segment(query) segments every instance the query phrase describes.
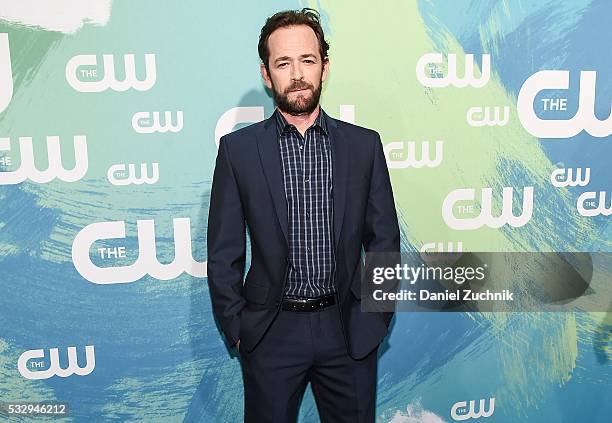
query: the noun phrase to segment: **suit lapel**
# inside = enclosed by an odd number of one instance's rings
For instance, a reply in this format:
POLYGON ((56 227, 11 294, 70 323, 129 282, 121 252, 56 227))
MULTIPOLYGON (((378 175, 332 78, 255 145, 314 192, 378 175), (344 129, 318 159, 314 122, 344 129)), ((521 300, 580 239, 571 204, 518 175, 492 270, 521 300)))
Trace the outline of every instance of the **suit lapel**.
MULTIPOLYGON (((288 246, 288 225, 287 204, 285 194, 281 159, 274 117, 272 114, 263 124, 257 134, 257 144, 261 163, 272 199, 277 218, 288 246)), ((339 130, 336 122, 321 109, 325 117, 331 140, 333 169, 332 174, 332 191, 334 211, 334 236, 335 250, 337 251, 344 215, 346 187, 348 172, 348 145, 345 137, 339 130)))
POLYGON ((345 210, 346 185, 348 178, 348 144, 346 138, 338 128, 337 122, 322 111, 326 120, 330 135, 332 150, 333 172, 333 188, 332 192, 333 196, 334 218, 334 234, 335 250, 337 251, 345 210))
POLYGON ((285 194, 281 160, 280 151, 274 118, 274 114, 266 120, 257 135, 257 142, 260 159, 272 199, 277 218, 278 219, 287 244, 288 246, 288 225, 287 204, 285 194))

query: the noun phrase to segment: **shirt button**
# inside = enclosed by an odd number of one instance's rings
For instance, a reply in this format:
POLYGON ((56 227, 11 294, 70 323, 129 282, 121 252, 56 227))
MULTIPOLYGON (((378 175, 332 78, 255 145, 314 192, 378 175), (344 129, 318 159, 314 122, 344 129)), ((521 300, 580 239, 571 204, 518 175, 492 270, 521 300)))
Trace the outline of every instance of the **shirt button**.
POLYGON ((306 177, 305 182, 309 182, 310 180, 311 179, 307 178, 306 177))
POLYGON ((310 218, 308 217, 310 217, 310 213, 308 212, 306 212, 306 217, 310 218))

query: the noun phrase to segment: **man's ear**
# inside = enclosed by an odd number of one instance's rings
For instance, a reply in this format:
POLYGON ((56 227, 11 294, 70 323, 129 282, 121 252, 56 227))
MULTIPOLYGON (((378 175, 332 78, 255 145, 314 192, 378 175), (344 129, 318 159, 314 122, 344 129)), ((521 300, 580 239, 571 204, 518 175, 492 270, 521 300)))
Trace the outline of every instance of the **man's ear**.
POLYGON ((321 76, 322 81, 325 81, 328 75, 330 63, 329 58, 328 56, 323 62, 323 66, 322 77, 321 76))
POLYGON ((264 83, 267 87, 269 89, 273 88, 272 87, 272 84, 268 73, 266 67, 262 62, 260 65, 260 70, 264 83))

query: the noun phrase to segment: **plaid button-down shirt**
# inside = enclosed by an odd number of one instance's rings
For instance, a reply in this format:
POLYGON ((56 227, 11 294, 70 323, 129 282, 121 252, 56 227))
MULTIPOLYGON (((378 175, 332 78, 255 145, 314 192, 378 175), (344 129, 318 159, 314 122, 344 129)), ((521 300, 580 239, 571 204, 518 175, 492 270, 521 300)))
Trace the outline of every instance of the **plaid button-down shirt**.
POLYGON ((294 125, 289 124, 277 108, 275 112, 287 204, 289 237, 289 267, 285 295, 293 295, 303 297, 316 297, 335 292, 334 280, 335 268, 333 229, 332 164, 331 142, 321 108, 315 121, 302 136, 294 125))

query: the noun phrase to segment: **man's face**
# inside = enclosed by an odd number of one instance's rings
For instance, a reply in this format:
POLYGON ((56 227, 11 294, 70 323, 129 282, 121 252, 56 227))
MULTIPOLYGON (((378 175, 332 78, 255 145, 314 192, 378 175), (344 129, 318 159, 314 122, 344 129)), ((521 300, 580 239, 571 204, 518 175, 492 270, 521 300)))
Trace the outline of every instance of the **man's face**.
POLYGON ((327 76, 329 65, 328 61, 322 62, 319 49, 319 43, 315 33, 307 24, 276 29, 268 38, 269 62, 269 74, 263 63, 260 68, 265 84, 272 92, 276 103, 280 110, 293 115, 310 114, 315 110, 319 102, 323 82, 327 76))

